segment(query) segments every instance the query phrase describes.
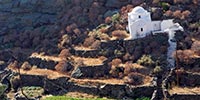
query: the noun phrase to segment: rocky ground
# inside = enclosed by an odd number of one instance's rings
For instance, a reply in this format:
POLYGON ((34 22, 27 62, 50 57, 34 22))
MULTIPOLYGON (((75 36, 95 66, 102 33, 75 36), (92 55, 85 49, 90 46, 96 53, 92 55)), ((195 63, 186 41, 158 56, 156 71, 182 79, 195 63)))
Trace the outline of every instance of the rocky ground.
POLYGON ((186 100, 189 98, 192 100, 200 100, 199 90, 200 76, 200 11, 200 0, 47 0, 0 0, 0 66, 1 88, 0 92, 1 98, 18 98, 17 100, 25 98, 31 98, 31 99, 44 97, 48 95, 83 94, 94 95, 91 97, 107 97, 115 99, 130 98, 138 98, 145 97, 154 100, 168 99, 181 100, 186 100), (151 35, 141 39, 131 40, 123 40, 129 36, 129 32, 126 30, 127 24, 127 13, 131 11, 135 6, 141 6, 151 12, 152 20, 160 20, 173 18, 175 22, 179 22, 184 29, 184 32, 176 32, 177 52, 174 52, 174 57, 176 60, 176 68, 172 69, 168 68, 167 58, 168 38, 168 34, 151 35), (35 90, 40 92, 28 92, 23 93, 23 90, 35 90))

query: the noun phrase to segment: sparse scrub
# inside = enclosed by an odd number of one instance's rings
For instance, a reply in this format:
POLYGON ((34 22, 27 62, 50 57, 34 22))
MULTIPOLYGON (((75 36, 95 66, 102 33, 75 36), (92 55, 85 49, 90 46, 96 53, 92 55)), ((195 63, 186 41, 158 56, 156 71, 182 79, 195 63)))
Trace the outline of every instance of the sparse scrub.
POLYGON ((149 55, 143 55, 137 62, 138 64, 148 67, 153 67, 155 64, 155 62, 153 61, 151 56, 149 55))
POLYGON ((120 14, 118 13, 116 14, 115 14, 111 17, 112 23, 116 23, 119 22, 120 18, 120 14))
POLYGON ((162 66, 156 66, 153 70, 153 74, 157 75, 161 73, 163 71, 161 67, 162 66))
POLYGON ((105 29, 100 28, 99 30, 94 30, 90 32, 89 32, 88 36, 91 37, 97 38, 101 40, 108 40, 106 41, 110 40, 110 39, 109 35, 103 32, 102 30, 107 30, 105 29))

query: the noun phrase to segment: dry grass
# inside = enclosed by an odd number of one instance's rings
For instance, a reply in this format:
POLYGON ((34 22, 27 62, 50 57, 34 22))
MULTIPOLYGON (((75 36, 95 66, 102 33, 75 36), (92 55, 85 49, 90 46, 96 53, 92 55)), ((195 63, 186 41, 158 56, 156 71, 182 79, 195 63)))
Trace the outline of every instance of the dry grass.
POLYGON ((200 95, 200 87, 191 88, 185 87, 173 87, 170 91, 169 89, 169 93, 172 94, 196 94, 200 95))
POLYGON ((49 61, 53 61, 57 62, 62 61, 65 59, 54 56, 47 56, 41 53, 42 54, 35 53, 31 53, 33 54, 29 57, 32 58, 39 58, 43 60, 49 61))
POLYGON ((87 51, 94 50, 96 49, 92 49, 88 47, 81 46, 77 46, 73 49, 78 50, 86 50, 87 51))
POLYGON ((102 65, 103 63, 104 62, 100 59, 98 58, 88 58, 80 57, 72 56, 72 58, 73 58, 75 62, 83 61, 84 65, 88 66, 97 65, 102 65))
POLYGON ((94 99, 99 97, 91 94, 77 92, 69 92, 65 95, 67 96, 75 98, 93 98, 94 99))
POLYGON ((110 78, 108 79, 72 79, 70 80, 81 85, 91 85, 104 84, 112 84, 114 85, 117 84, 115 85, 120 84, 124 84, 124 81, 121 79, 110 78))
POLYGON ((59 73, 59 72, 51 70, 46 69, 42 69, 36 68, 37 69, 32 69, 27 71, 20 69, 21 74, 34 75, 39 75, 46 76, 51 79, 55 79, 61 77, 69 77, 69 75, 59 73))

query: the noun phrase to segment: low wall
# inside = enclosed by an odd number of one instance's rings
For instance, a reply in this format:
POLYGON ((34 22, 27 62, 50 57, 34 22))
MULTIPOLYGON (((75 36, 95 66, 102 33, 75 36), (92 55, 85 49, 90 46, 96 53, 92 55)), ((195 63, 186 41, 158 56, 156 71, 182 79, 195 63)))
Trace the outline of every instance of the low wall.
POLYGON ((56 65, 59 63, 54 61, 49 61, 43 60, 39 58, 28 58, 28 60, 27 60, 32 66, 35 65, 39 68, 45 69, 49 69, 54 70, 56 65))
POLYGON ((71 75, 72 77, 77 78, 93 78, 102 77, 109 74, 110 68, 107 64, 102 64, 104 65, 91 66, 87 66, 79 67, 75 69, 74 70, 71 75))
POLYGON ((49 79, 44 76, 34 75, 23 75, 21 76, 22 80, 22 86, 39 86, 44 88, 45 92, 45 93, 49 94, 58 95, 63 95, 67 93, 68 92, 79 92, 91 94, 100 96, 116 98, 121 98, 128 97, 132 98, 145 97, 151 97, 155 89, 155 87, 153 86, 145 86, 133 87, 123 84, 125 85, 106 84, 99 86, 80 85, 76 83, 68 81, 71 79, 67 77, 62 77, 55 79, 49 79))
POLYGON ((198 95, 192 94, 194 95, 186 94, 175 94, 171 96, 170 99, 171 100, 200 100, 200 95, 198 95))

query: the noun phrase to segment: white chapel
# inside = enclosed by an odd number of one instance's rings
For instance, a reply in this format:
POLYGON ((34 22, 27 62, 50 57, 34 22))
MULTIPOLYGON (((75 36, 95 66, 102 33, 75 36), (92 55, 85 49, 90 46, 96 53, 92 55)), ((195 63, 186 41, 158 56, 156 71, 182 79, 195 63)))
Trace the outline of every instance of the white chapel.
MULTIPOLYGON (((151 20, 151 16, 150 12, 149 12, 143 8, 139 6, 135 7, 129 14, 128 12, 128 28, 130 32, 130 39, 133 39, 142 38, 152 33, 164 33, 162 32, 175 33, 173 32, 168 32, 171 31, 182 30, 183 32, 183 28, 177 23, 175 23, 174 24, 173 19, 158 21, 153 21, 151 20)), ((173 34, 169 34, 172 39, 174 35, 173 34)))

